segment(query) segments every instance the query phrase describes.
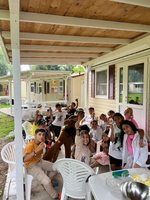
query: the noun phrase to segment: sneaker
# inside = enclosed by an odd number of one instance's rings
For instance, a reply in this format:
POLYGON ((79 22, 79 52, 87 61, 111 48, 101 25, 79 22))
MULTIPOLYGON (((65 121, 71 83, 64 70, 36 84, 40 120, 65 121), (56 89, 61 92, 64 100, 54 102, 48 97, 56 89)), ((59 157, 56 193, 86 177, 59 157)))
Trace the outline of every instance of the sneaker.
POLYGON ((61 200, 61 193, 58 192, 58 200, 61 200))
POLYGON ((58 183, 56 182, 51 181, 51 185, 54 187, 58 186, 58 183))

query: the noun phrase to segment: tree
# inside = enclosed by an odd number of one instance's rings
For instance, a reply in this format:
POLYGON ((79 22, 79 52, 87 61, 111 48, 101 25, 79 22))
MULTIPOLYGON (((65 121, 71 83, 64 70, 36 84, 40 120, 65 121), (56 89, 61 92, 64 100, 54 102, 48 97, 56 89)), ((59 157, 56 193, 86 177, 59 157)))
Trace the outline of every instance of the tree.
POLYGON ((60 71, 60 67, 57 65, 34 65, 30 66, 30 69, 33 70, 53 70, 60 71))
POLYGON ((74 73, 79 73, 80 70, 80 73, 83 73, 84 71, 83 67, 80 65, 78 65, 74 67, 73 70, 74 73))
POLYGON ((6 76, 8 73, 9 71, 11 75, 13 72, 13 68, 11 64, 8 64, 3 53, 2 49, 0 47, 0 76, 6 76))

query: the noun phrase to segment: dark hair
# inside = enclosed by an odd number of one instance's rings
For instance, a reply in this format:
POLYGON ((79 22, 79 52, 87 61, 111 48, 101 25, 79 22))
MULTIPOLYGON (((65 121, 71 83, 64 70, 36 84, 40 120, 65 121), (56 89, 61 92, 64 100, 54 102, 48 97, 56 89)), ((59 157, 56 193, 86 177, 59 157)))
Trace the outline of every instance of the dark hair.
POLYGON ((90 139, 91 141, 89 133, 87 130, 82 130, 81 133, 83 137, 84 133, 86 135, 89 137, 89 141, 87 145, 87 147, 90 143, 90 139))
POLYGON ((124 118, 121 113, 115 113, 113 116, 113 121, 115 116, 116 116, 120 117, 124 119, 124 118))
POLYGON ((97 120, 93 120, 92 119, 91 124, 94 122, 96 122, 96 125, 97 123, 98 125, 97 120))
POLYGON ((109 130, 110 129, 107 129, 103 131, 104 134, 105 132, 108 136, 109 130))
POLYGON ((38 117, 41 116, 43 119, 43 115, 41 114, 39 114, 38 117))
POLYGON ((72 103, 74 106, 75 108, 76 105, 73 101, 72 103))
POLYGON ((113 110, 109 110, 108 113, 116 114, 115 113, 113 110))
POLYGON ((61 106, 58 102, 55 106, 56 108, 60 106, 61 106))
POLYGON ((93 107, 89 107, 88 111, 89 110, 94 110, 94 108, 93 107))
POLYGON ((136 128, 135 124, 130 121, 126 120, 124 120, 121 124, 120 126, 123 133, 125 134, 122 128, 122 125, 126 124, 130 126, 131 126, 132 130, 136 133, 137 130, 138 132, 137 126, 136 128))
POLYGON ((100 116, 100 120, 102 116, 106 116, 105 117, 107 116, 105 114, 101 114, 100 116))
POLYGON ((35 134, 37 134, 39 132, 44 132, 46 131, 42 128, 39 128, 35 130, 35 134))
POLYGON ((49 109, 47 109, 47 112, 49 112, 49 109))

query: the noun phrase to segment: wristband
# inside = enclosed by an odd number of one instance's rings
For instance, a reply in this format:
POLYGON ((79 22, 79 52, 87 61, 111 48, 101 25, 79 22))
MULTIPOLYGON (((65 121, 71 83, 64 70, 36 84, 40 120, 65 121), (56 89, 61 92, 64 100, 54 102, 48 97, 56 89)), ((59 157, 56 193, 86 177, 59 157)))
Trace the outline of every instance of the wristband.
POLYGON ((38 116, 38 114, 34 115, 37 116, 38 116))
POLYGON ((78 130, 80 129, 76 129, 76 131, 78 130))
POLYGON ((35 152, 36 151, 33 151, 35 156, 37 162, 37 156, 35 152))
POLYGON ((140 137, 140 140, 144 138, 142 137, 140 137))

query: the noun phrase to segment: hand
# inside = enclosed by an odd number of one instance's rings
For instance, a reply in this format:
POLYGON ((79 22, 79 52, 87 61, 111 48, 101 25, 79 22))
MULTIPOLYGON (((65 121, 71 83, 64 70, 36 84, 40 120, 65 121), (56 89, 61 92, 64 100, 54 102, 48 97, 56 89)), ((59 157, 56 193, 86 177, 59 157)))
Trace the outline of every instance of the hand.
POLYGON ((91 132, 90 134, 90 138, 94 137, 93 136, 91 132))
POLYGON ((39 111, 38 109, 36 112, 37 116, 39 112, 39 111))
POLYGON ((104 149, 105 147, 105 143, 103 142, 102 141, 101 145, 104 149))
POLYGON ((137 163, 136 165, 135 163, 134 168, 140 168, 140 167, 137 163))
POLYGON ((35 150, 36 153, 45 148, 45 143, 43 142, 41 142, 37 148, 35 150))
POLYGON ((67 104, 63 105, 66 107, 67 107, 67 104))
POLYGON ((79 129, 79 122, 78 120, 75 124, 75 128, 78 129, 79 129))
POLYGON ((142 148, 145 146, 143 142, 143 139, 140 139, 139 146, 142 148))
POLYGON ((78 97, 77 99, 74 100, 77 101, 78 101, 78 97))

